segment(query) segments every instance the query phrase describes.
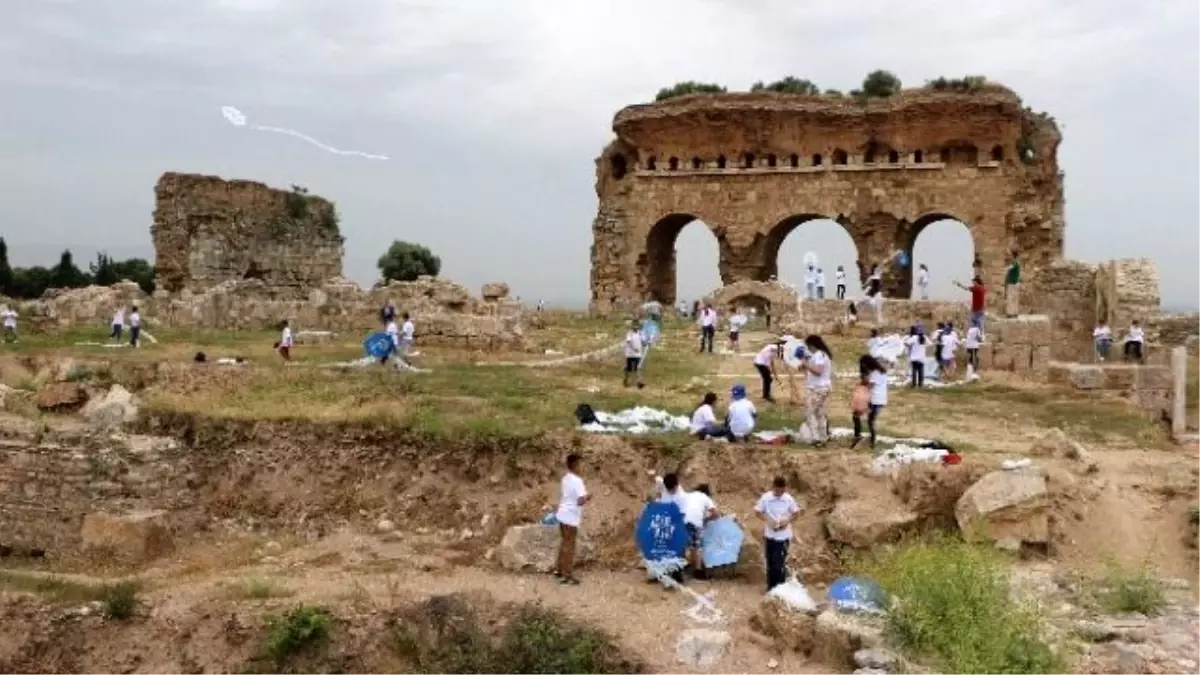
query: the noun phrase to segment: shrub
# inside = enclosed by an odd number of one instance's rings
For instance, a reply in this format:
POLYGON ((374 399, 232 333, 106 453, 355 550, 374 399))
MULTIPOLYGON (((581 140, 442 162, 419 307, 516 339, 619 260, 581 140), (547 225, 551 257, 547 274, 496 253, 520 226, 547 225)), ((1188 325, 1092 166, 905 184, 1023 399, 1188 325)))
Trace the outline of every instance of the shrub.
POLYGON ((1064 664, 1043 637, 1041 620, 1034 610, 1012 599, 1004 563, 995 551, 971 546, 949 536, 906 543, 863 564, 865 573, 877 580, 890 597, 887 618, 888 631, 898 644, 918 658, 931 659, 942 672, 973 673, 1030 673, 1063 672, 1064 664))
POLYGON ((897 93, 901 90, 902 84, 900 79, 890 71, 882 70, 877 70, 868 74, 864 79, 861 88, 861 94, 868 97, 876 97, 885 98, 897 93))
POLYGON ((441 259, 432 253, 427 247, 417 244, 396 240, 378 260, 377 265, 385 282, 394 280, 401 281, 413 281, 422 275, 435 276, 440 272, 441 259))
POLYGON ((288 215, 294 220, 300 220, 305 218, 308 214, 308 190, 302 186, 296 185, 291 185, 291 192, 286 195, 285 204, 288 215))
POLYGON ((1127 613, 1134 612, 1150 615, 1158 614, 1166 603, 1164 586, 1146 565, 1134 570, 1127 570, 1115 564, 1110 564, 1105 577, 1098 585, 1094 593, 1099 604, 1111 613, 1127 613))
POLYGON ((108 618, 122 620, 130 618, 136 609, 139 586, 133 581, 125 581, 103 587, 101 601, 103 605, 104 615, 108 618))
POLYGON ((269 619, 268 632, 263 649, 265 655, 279 665, 301 650, 321 643, 327 638, 332 618, 324 607, 299 604, 282 616, 269 619))
POLYGON ((986 77, 978 75, 969 75, 961 78, 953 78, 939 77, 933 80, 926 81, 925 86, 927 88, 942 91, 949 91, 972 92, 982 89, 987 85, 987 81, 986 77))
POLYGON ((274 580, 261 577, 252 577, 244 580, 231 588, 231 594, 237 597, 252 599, 266 599, 291 595, 291 591, 274 580))
POLYGON ((678 82, 670 87, 660 89, 655 98, 655 101, 661 101, 676 97, 693 94, 702 93, 726 93, 726 87, 713 83, 703 83, 692 81, 678 82))
POLYGON ((787 76, 769 84, 765 84, 760 81, 753 84, 750 91, 754 92, 759 91, 768 91, 806 95, 820 95, 820 88, 810 80, 798 78, 791 76, 787 76))

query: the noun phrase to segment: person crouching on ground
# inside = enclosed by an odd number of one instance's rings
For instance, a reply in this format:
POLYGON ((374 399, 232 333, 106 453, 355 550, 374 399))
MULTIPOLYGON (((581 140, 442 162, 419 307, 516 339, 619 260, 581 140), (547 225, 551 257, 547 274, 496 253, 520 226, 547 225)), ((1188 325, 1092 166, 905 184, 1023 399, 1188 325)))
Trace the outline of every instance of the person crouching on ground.
POLYGON ((772 489, 761 496, 754 508, 757 517, 765 522, 764 537, 764 554, 767 577, 767 591, 786 582, 787 578, 786 564, 789 546, 793 536, 792 524, 800 510, 798 503, 787 491, 787 480, 781 476, 775 476, 772 489))
POLYGON ((772 382, 778 382, 775 364, 781 356, 782 347, 784 342, 781 338, 771 344, 764 346, 754 358, 754 365, 760 376, 762 383, 762 399, 767 402, 773 402, 772 391, 772 382))
POLYGON ((693 577, 697 579, 705 579, 707 575, 704 568, 703 553, 703 539, 704 529, 708 522, 718 518, 720 514, 714 501, 711 497, 711 490, 708 484, 703 483, 696 486, 694 490, 685 493, 684 502, 684 518, 689 536, 689 543, 686 555, 693 577))
POLYGON ((1144 361, 1144 348, 1145 334, 1143 329, 1140 325, 1139 321, 1133 320, 1125 340, 1123 349, 1125 361, 1133 360, 1140 363, 1144 361))
POLYGON ((628 387, 633 379, 639 389, 644 387, 640 365, 644 350, 643 339, 636 320, 630 320, 629 329, 625 337, 624 344, 625 366, 624 364, 623 386, 628 387))
POLYGON ((718 423, 714 408, 718 399, 717 394, 713 392, 707 392, 701 403, 693 413, 690 423, 690 432, 702 441, 710 437, 724 438, 728 436, 728 430, 725 426, 718 423))
POLYGON ((819 447, 824 445, 828 438, 829 425, 828 418, 829 397, 831 393, 834 363, 830 349, 821 337, 815 334, 805 337, 806 357, 801 364, 806 376, 806 423, 809 427, 815 445, 819 447))
POLYGON ((560 537, 560 545, 555 573, 564 585, 578 585, 579 581, 574 575, 577 536, 581 524, 583 508, 591 498, 580 475, 581 457, 577 454, 569 454, 566 460, 566 472, 561 480, 560 491, 560 500, 555 516, 559 525, 560 537))
POLYGON ((738 383, 731 388, 731 402, 727 410, 726 424, 729 434, 728 438, 734 442, 746 440, 754 430, 756 424, 757 412, 753 404, 746 396, 745 385, 738 383))
POLYGON ((887 404, 887 394, 888 382, 886 369, 876 357, 869 355, 864 355, 859 359, 860 383, 855 393, 856 396, 861 395, 862 389, 866 389, 865 404, 852 404, 854 438, 850 447, 854 448, 862 439, 862 417, 865 412, 872 450, 876 445, 876 421, 879 414, 887 404))

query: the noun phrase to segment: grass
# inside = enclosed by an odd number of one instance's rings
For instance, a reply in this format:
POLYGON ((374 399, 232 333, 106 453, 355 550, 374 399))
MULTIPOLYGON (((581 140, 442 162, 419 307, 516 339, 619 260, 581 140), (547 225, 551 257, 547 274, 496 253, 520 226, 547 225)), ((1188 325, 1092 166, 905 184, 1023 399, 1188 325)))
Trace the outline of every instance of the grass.
POLYGON ((137 594, 140 588, 136 582, 124 581, 103 587, 102 603, 105 617, 122 620, 132 617, 137 605, 137 594))
POLYGON ((32 593, 45 596, 57 602, 68 604, 76 604, 92 602, 101 602, 104 616, 114 619, 123 620, 131 617, 136 609, 140 584, 134 581, 123 581, 111 584, 98 584, 81 582, 46 574, 39 574, 0 569, 0 586, 18 591, 32 593))
POLYGON ((298 604, 282 616, 271 617, 268 621, 268 631, 263 646, 263 654, 277 665, 281 665, 301 651, 323 644, 328 637, 332 621, 330 613, 324 607, 298 604))
POLYGON ((1167 603, 1165 589, 1163 585, 1147 564, 1134 569, 1128 569, 1115 564, 1109 564, 1105 577, 1098 581, 1093 591, 1096 601, 1107 611, 1114 614, 1129 613, 1139 613, 1149 616, 1158 614, 1167 603))
POLYGON ((886 621, 890 637, 915 659, 930 662, 941 672, 974 673, 1030 673, 1063 672, 1065 665, 1043 636, 1042 619, 1036 610, 1011 598, 1004 559, 993 550, 971 546, 955 538, 946 536, 910 541, 860 562, 860 572, 876 580, 890 596, 886 621))
POLYGON ((292 596, 292 591, 282 584, 275 580, 263 577, 251 577, 230 585, 229 594, 235 598, 259 600, 282 597, 292 596))

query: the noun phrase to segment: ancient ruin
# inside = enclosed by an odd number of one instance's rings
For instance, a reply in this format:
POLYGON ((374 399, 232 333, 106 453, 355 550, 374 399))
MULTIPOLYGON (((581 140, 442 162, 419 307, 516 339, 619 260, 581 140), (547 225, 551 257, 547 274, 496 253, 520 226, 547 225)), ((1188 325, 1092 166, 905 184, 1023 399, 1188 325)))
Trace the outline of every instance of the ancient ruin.
POLYGON ((295 185, 290 191, 274 189, 260 183, 243 180, 227 180, 214 176, 164 172, 156 186, 156 204, 151 232, 155 250, 156 287, 170 292, 206 290, 228 281, 258 279, 278 293, 306 294, 308 290, 342 274, 343 241, 334 204, 295 185))
MULTIPOLYGON (((777 274, 779 248, 787 235, 804 222, 827 217, 846 228, 856 246, 860 274, 898 251, 911 252, 916 238, 930 222, 955 219, 969 228, 986 284, 999 288, 1011 249, 1020 251, 1028 273, 1063 257, 1063 183, 1055 155, 1061 138, 1053 118, 1026 109, 1015 92, 993 84, 971 93, 913 90, 885 99, 862 100, 837 96, 800 96, 767 92, 683 96, 656 103, 629 106, 617 113, 612 124, 616 136, 597 161, 598 212, 593 225, 591 308, 599 314, 630 307, 651 297, 668 304, 676 301, 675 239, 685 225, 699 219, 714 233, 720 248, 719 272, 723 283, 769 280, 777 274)), ((888 265, 883 283, 887 298, 908 298, 911 290, 911 267, 888 265)))

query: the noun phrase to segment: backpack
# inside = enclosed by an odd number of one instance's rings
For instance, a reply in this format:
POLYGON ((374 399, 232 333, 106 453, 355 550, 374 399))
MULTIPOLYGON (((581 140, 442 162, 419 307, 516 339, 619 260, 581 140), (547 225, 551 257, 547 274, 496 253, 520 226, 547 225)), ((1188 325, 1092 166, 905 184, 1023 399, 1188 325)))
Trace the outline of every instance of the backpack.
POLYGON ((581 425, 593 424, 598 422, 594 412, 591 406, 585 403, 577 404, 575 411, 575 416, 581 425))

